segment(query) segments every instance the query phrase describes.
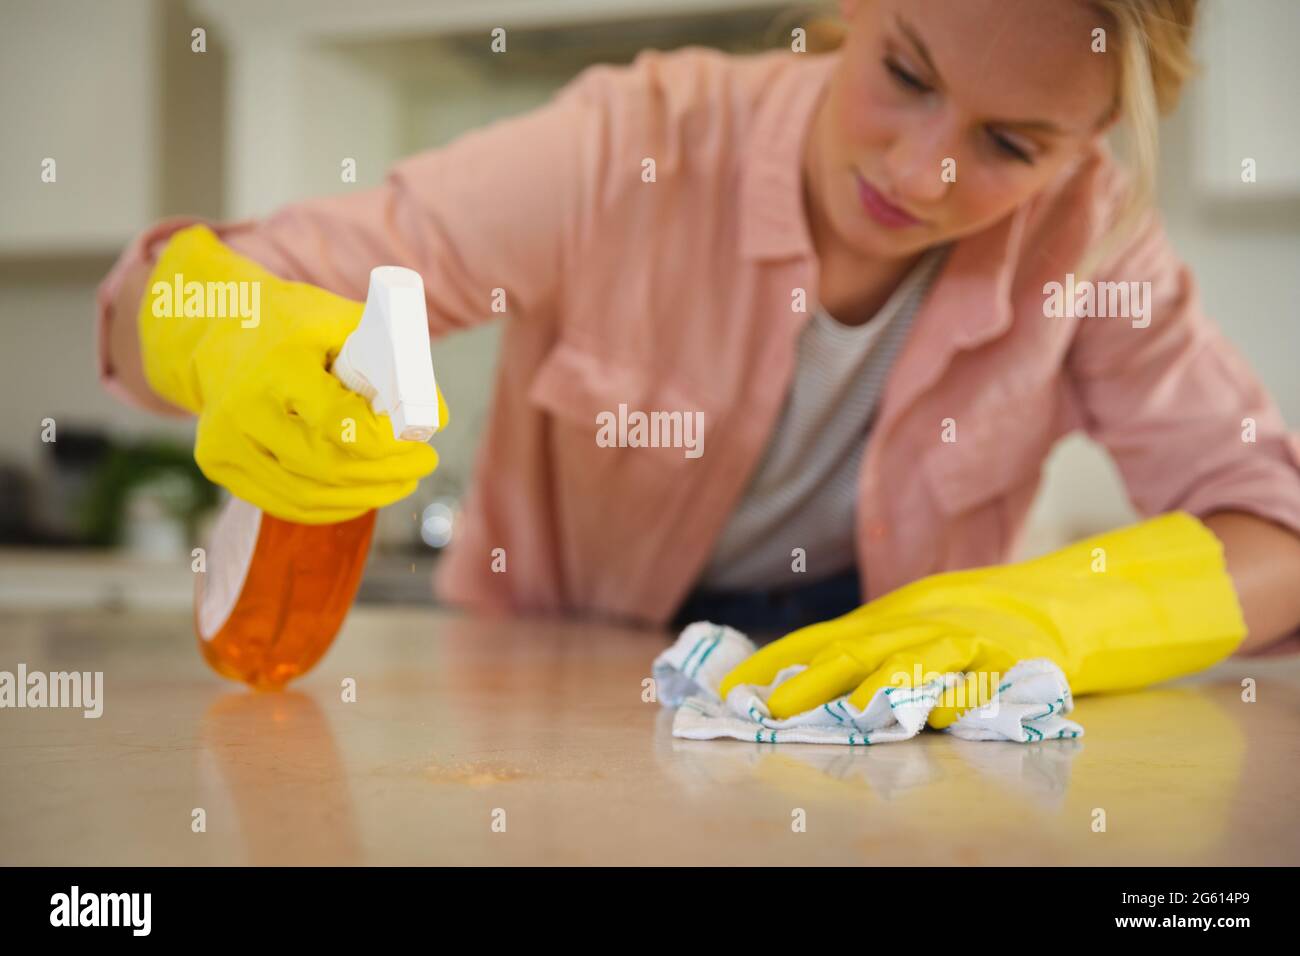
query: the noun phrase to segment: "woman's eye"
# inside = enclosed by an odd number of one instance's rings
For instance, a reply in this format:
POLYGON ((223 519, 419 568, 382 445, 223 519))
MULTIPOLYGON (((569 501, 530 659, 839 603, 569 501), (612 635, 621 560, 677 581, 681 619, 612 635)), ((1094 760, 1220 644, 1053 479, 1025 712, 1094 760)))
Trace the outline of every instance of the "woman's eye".
POLYGON ((989 135, 998 149, 1006 155, 1018 161, 1033 165, 1033 158, 1023 149, 1006 137, 990 129, 989 135))
POLYGON ((929 92, 931 88, 890 59, 886 59, 884 63, 888 71, 899 84, 912 91, 922 93, 929 92))

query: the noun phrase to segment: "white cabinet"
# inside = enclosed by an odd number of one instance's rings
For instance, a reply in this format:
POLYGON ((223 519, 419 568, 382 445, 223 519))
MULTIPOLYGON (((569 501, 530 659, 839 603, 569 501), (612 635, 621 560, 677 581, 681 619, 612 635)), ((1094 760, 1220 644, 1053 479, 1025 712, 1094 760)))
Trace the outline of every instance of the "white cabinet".
POLYGON ((227 216, 261 215, 292 199, 344 190, 340 182, 340 165, 346 157, 357 160, 357 185, 376 183, 393 160, 431 142, 421 133, 460 122, 464 128, 479 126, 501 111, 538 105, 573 71, 557 62, 555 77, 538 75, 536 58, 529 63, 527 32, 637 20, 659 23, 725 14, 767 16, 783 6, 781 0, 365 0, 191 0, 192 11, 229 58, 224 195, 227 216), (486 57, 492 29, 506 29, 508 63, 519 64, 523 77, 517 82, 487 70, 466 72, 467 60, 438 45, 439 38, 480 36, 486 57), (426 127, 412 135, 412 118, 426 127), (436 111, 425 110, 431 97, 437 101, 436 111), (518 47, 510 47, 511 34, 519 37, 518 47))
POLYGON ((0 256, 28 256, 99 253, 116 248, 157 215, 160 87, 159 14, 154 0, 4 0, 0 15, 0 205, 0 256), (41 175, 46 160, 53 160, 54 182, 44 182, 41 175))
POLYGON ((1300 3, 1295 0, 1214 0, 1203 5, 1203 21, 1198 30, 1198 56, 1205 70, 1194 82, 1197 111, 1197 180, 1204 197, 1214 200, 1274 200, 1300 198, 1300 80, 1300 59, 1294 47, 1300 36, 1300 3), (1242 164, 1247 158, 1255 161, 1256 182, 1248 183, 1242 181, 1242 164))

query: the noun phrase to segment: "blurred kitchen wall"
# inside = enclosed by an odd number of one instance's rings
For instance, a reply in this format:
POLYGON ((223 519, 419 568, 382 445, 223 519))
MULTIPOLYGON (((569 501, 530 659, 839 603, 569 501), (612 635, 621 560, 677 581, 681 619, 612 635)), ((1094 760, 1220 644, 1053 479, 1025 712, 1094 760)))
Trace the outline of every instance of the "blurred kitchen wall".
MULTIPOLYGON (((591 61, 629 61, 639 48, 701 43, 741 51, 782 42, 793 5, 723 0, 371 0, 363 4, 340 0, 5 0, 0 16, 0 118, 5 132, 0 157, 0 461, 40 468, 42 419, 104 429, 124 438, 165 433, 187 442, 192 425, 151 419, 105 396, 94 373, 93 294, 98 281, 133 233, 166 214, 190 213, 221 218, 262 213, 295 198, 378 184, 391 161, 501 116, 531 109, 591 61), (507 27, 508 55, 488 52, 491 27, 507 27), (357 184, 340 182, 340 160, 357 159, 357 184), (40 182, 41 163, 56 158, 57 184, 40 182), (206 52, 194 52, 194 29, 203 29, 206 52)), ((1299 423, 1300 180, 1294 96, 1300 85, 1296 56, 1287 46, 1300 32, 1300 5, 1286 0, 1210 1, 1202 42, 1205 72, 1165 131, 1160 201, 1176 246, 1197 272, 1205 304, 1258 370, 1293 424, 1299 423), (1248 188, 1239 183, 1240 157, 1256 157, 1261 181, 1248 188)), ((391 544, 411 539, 422 504, 465 487, 485 410, 500 327, 494 324, 434 344, 434 361, 445 392, 453 398, 454 427, 437 444, 444 463, 413 500, 388 509, 380 533, 391 544)), ((1121 486, 1104 454, 1076 437, 1055 452, 1035 514, 1027 550, 1039 550, 1129 517, 1121 486)))

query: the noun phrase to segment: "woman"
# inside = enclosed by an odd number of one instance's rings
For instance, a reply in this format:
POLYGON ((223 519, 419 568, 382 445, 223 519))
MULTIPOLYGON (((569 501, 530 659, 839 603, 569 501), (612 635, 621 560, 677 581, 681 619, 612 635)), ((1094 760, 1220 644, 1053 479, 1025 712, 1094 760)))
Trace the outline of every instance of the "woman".
MULTIPOLYGON (((781 633, 843 614, 909 583, 1007 560, 1034 496, 1042 461, 1059 436, 1080 427, 1109 448, 1144 516, 1179 511, 1190 521, 1114 542, 1119 553, 1210 553, 1200 593, 1219 595, 1213 653, 1191 654, 1182 670, 1279 643, 1300 621, 1300 455, 1270 398, 1200 310, 1194 283, 1148 209, 1157 111, 1171 109, 1188 70, 1194 0, 841 0, 844 43, 830 55, 782 51, 741 58, 701 49, 642 54, 630 67, 591 67, 544 107, 403 161, 376 190, 289 205, 266 220, 220 225, 160 269, 237 275, 241 256, 274 274, 360 300, 373 264, 407 264, 424 274, 433 336, 507 315, 492 409, 460 531, 438 573, 441 598, 478 609, 599 613, 663 626, 703 618, 781 633), (638 412, 701 425, 693 444, 649 441, 628 426, 638 412), (1120 315, 1084 318, 1081 298, 1054 314, 1048 289, 1091 283, 1120 315), (1126 171, 1103 142, 1115 122, 1130 126, 1137 164, 1126 171)), ((324 438, 343 413, 365 416, 322 371, 355 317, 325 323, 264 306, 260 329, 238 333, 212 319, 182 336, 141 309, 152 271, 191 220, 156 225, 128 250, 100 289, 103 371, 114 390, 151 409, 200 414, 196 456, 211 478, 285 517, 357 512, 401 497, 436 461, 423 451, 389 459, 382 429, 371 427, 352 450, 324 438)), ((826 641, 776 643, 781 662, 811 660, 826 641)), ((1180 572, 1174 564, 1142 593, 1175 596, 1180 572)), ((864 675, 843 671, 830 683, 852 688, 864 675)), ((980 587, 946 600, 979 606, 980 587)), ((1018 604, 1032 617, 1044 593, 1018 604)))

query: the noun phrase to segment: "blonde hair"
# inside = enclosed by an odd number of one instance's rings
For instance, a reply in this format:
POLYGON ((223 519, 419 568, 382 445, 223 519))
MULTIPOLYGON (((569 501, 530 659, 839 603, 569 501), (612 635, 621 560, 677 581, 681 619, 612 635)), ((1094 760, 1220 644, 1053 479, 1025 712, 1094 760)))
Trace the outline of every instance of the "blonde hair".
MULTIPOLYGON (((1122 202, 1104 236, 1085 257, 1078 270, 1086 274, 1135 229, 1150 208, 1155 192, 1159 150, 1158 120, 1175 109, 1187 79, 1197 70, 1191 47, 1198 0, 1087 0, 1107 21, 1107 48, 1119 51, 1119 90, 1114 108, 1121 125, 1129 165, 1129 183, 1122 202)), ((847 29, 837 16, 823 11, 812 14, 804 24, 809 52, 828 52, 841 46, 847 29)))
POLYGON ((1089 0, 1110 21, 1121 56, 1119 90, 1115 107, 1121 121, 1132 176, 1121 207, 1098 245, 1086 254, 1079 272, 1089 272, 1139 225, 1154 199, 1159 153, 1159 118, 1175 110, 1186 81, 1197 70, 1190 45, 1197 12, 1197 0, 1089 0))

